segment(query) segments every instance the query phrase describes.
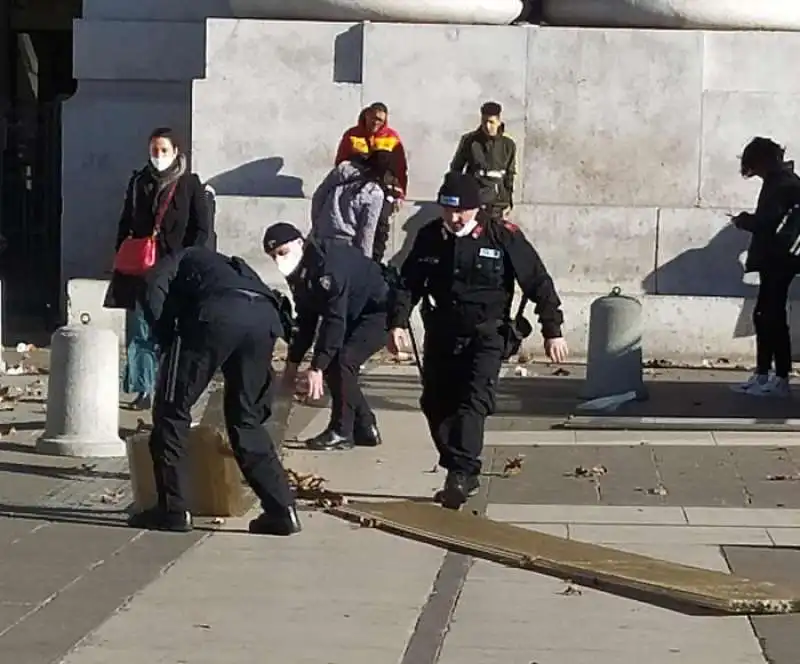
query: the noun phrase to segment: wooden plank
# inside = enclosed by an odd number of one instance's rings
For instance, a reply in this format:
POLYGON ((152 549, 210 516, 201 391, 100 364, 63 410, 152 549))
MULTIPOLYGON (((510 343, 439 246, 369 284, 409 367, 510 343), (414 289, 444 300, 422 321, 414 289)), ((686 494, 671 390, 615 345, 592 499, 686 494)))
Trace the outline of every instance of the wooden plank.
POLYGON ((732 431, 757 432, 800 432, 800 419, 756 418, 691 417, 627 416, 591 416, 572 415, 555 427, 570 430, 623 430, 646 431, 732 431))
POLYGON ((354 503, 327 509, 331 514, 369 526, 503 564, 545 573, 585 585, 634 597, 673 608, 725 614, 779 614, 800 612, 800 589, 763 581, 755 581, 720 572, 678 564, 597 545, 562 538, 498 522, 466 512, 457 512, 426 503, 396 501, 375 503, 354 503))

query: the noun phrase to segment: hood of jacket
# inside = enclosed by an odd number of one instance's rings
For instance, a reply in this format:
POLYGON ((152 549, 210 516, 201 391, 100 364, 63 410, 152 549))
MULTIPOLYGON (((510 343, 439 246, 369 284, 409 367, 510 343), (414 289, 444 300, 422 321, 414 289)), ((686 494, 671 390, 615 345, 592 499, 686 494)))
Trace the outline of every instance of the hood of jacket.
POLYGON ((382 137, 387 136, 398 137, 396 132, 389 126, 389 113, 386 114, 386 121, 382 127, 372 135, 366 125, 366 114, 369 109, 368 107, 363 109, 359 114, 356 128, 359 133, 364 136, 369 136, 382 137))

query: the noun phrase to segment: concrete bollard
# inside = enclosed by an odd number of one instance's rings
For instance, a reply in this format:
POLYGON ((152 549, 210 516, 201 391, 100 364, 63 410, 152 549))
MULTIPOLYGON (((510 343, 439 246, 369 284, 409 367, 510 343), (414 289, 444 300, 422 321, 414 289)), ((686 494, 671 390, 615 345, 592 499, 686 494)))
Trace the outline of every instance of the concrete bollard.
POLYGON ((68 325, 57 330, 52 336, 50 371, 45 432, 37 441, 37 450, 47 454, 80 457, 125 457, 127 448, 119 435, 119 345, 116 335, 111 330, 89 325, 68 325))
POLYGON ((591 305, 587 354, 586 379, 580 394, 583 399, 595 399, 635 392, 636 398, 642 400, 647 398, 647 391, 643 383, 642 320, 642 306, 638 299, 622 295, 619 288, 615 287, 609 295, 597 298, 591 305))

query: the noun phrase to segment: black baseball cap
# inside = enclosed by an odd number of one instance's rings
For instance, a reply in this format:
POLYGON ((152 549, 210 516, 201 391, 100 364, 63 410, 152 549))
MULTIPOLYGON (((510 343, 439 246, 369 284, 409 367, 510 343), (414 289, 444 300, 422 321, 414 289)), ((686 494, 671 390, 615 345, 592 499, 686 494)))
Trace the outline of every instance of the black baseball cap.
POLYGON ((443 183, 438 193, 437 201, 441 206, 467 210, 476 209, 481 207, 482 203, 480 189, 478 183, 472 176, 466 174, 450 172, 446 175, 443 183))
POLYGON ((277 222, 266 229, 263 238, 263 243, 264 251, 268 253, 273 251, 278 247, 303 237, 298 228, 292 224, 287 222, 277 222))

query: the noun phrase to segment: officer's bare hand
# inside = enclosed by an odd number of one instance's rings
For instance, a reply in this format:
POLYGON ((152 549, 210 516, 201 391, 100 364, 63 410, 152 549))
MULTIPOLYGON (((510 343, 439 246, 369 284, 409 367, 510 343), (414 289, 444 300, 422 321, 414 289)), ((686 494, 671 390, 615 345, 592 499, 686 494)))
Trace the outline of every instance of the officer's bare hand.
POLYGON ((322 371, 318 370, 310 369, 306 373, 306 380, 308 388, 307 398, 311 400, 318 400, 324 395, 324 383, 322 371))
POLYGON ((502 212, 502 219, 507 222, 510 218, 512 209, 509 205, 509 207, 504 208, 502 212))
POLYGON ((546 339, 544 345, 545 352, 550 361, 557 364, 565 362, 568 355, 568 347, 564 338, 556 338, 546 339))
POLYGON ((389 331, 389 336, 387 344, 387 348, 391 354, 396 355, 408 347, 409 343, 408 334, 403 328, 394 328, 389 331))

